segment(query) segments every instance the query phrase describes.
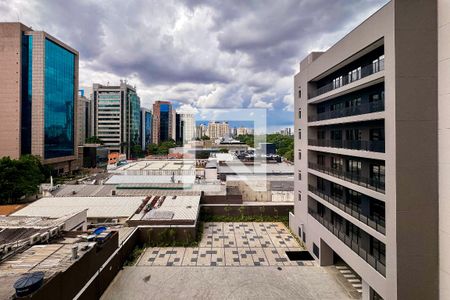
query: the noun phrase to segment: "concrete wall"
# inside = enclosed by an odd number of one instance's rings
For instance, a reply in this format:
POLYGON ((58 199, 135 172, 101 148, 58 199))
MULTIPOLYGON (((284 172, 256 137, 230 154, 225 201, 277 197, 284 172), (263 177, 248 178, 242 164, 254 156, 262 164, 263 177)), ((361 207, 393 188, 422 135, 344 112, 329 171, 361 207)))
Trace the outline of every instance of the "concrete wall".
POLYGON ((438 124, 438 131, 439 145, 438 149, 439 155, 439 277, 440 291, 439 295, 440 299, 450 299, 450 199, 450 103, 450 5, 450 1, 446 0, 438 0, 438 84, 438 105, 439 109, 438 124))
MULTIPOLYGON (((395 166, 396 176, 396 206, 394 219, 390 215, 386 217, 386 223, 389 224, 389 217, 396 222, 396 260, 397 284, 396 295, 398 299, 438 299, 438 193, 437 144, 437 2, 422 0, 395 0, 395 7, 395 115, 395 131, 386 132, 395 132, 396 140, 396 164, 387 164, 387 168, 395 166), (412 282, 421 283, 411 285, 412 282)), ((389 295, 394 295, 394 291, 390 288, 389 295)), ((393 228, 388 225, 387 232, 393 228)), ((389 240, 392 246, 395 241, 389 240)), ((393 262, 392 258, 388 263, 393 262)))
POLYGON ((293 211, 293 205, 273 205, 201 205, 201 214, 212 215, 225 216, 229 216, 238 217, 242 215, 249 216, 283 216, 287 217, 290 211, 293 211))
POLYGON ((2 23, 0 27, 0 99, 2 106, 0 113, 1 124, 0 129, 0 157, 9 156, 12 158, 19 158, 20 155, 21 131, 21 57, 22 53, 21 48, 21 41, 22 31, 27 29, 19 23, 2 23))

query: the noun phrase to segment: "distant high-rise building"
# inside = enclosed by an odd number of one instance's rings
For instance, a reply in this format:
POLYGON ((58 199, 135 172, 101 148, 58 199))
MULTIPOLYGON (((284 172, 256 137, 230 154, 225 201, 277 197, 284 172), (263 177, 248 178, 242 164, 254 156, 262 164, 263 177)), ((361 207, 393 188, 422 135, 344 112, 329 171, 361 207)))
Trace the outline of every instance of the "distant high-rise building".
POLYGON ((136 89, 125 82, 121 80, 120 85, 114 86, 95 84, 93 86, 93 98, 95 130, 94 134, 103 141, 105 146, 111 151, 116 152, 126 153, 127 157, 131 157, 132 148, 137 145, 141 145, 140 132, 140 118, 141 114, 140 103, 140 99, 136 93, 136 89))
POLYGON ((31 154, 40 156, 44 164, 51 165, 56 172, 68 172, 76 168, 78 133, 77 129, 78 97, 78 65, 79 55, 77 51, 43 31, 35 31, 20 23, 0 23, 0 99, 2 106, 0 113, 0 157, 5 156, 17 158, 25 154, 31 154))
POLYGON ((176 113, 175 130, 176 131, 175 136, 175 140, 177 143, 178 144, 183 144, 184 140, 183 141, 184 127, 184 122, 180 114, 176 113))
POLYGON ((237 127, 236 135, 238 136, 242 135, 246 135, 253 134, 253 130, 250 128, 243 127, 239 127, 238 129, 237 127))
POLYGON ((201 125, 196 126, 196 138, 197 138, 201 139, 203 136, 207 136, 208 132, 207 131, 208 127, 204 124, 199 124, 201 125))
POLYGON ((152 127, 153 143, 159 144, 164 141, 171 139, 175 140, 175 118, 171 103, 168 101, 156 101, 153 105, 153 129, 152 127))
POLYGON ((208 135, 211 139, 215 139, 225 137, 230 135, 230 128, 228 123, 226 122, 209 122, 208 125, 208 135))
POLYGON ((292 129, 289 127, 286 128, 281 130, 280 133, 282 135, 288 136, 292 135, 292 129))
POLYGON ((88 137, 92 136, 92 114, 91 109, 92 111, 91 99, 87 98, 84 94, 84 90, 80 90, 78 96, 78 145, 83 145, 88 137))
POLYGON ((146 150, 147 146, 152 143, 152 128, 153 122, 152 117, 152 113, 149 109, 141 107, 141 121, 140 134, 141 140, 142 150, 146 150))
POLYGON ((180 117, 182 122, 183 122, 183 143, 189 142, 193 140, 194 140, 195 136, 196 127, 195 126, 195 118, 194 114, 188 113, 179 113, 180 117))

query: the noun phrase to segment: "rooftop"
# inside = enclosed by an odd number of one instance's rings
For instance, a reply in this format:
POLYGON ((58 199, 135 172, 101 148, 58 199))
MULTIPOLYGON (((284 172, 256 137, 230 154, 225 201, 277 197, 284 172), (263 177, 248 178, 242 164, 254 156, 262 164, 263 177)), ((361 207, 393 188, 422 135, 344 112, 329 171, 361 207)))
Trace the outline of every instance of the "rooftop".
POLYGON ((223 174, 269 174, 276 175, 278 174, 283 175, 290 174, 294 175, 294 165, 283 162, 281 163, 268 163, 248 164, 250 165, 239 163, 227 163, 218 167, 218 173, 223 174))
POLYGON ((200 195, 195 196, 167 196, 163 197, 157 196, 152 196, 149 200, 147 205, 150 205, 154 203, 154 208, 150 210, 143 209, 132 217, 131 220, 136 221, 158 221, 159 225, 163 223, 168 225, 174 221, 185 221, 193 224, 196 222, 199 211, 200 195))
POLYGON ((58 218, 68 214, 78 212, 84 209, 88 209, 87 214, 87 218, 111 218, 128 217, 132 215, 137 208, 141 204, 144 197, 139 197, 48 197, 42 198, 32 203, 20 210, 14 213, 13 216, 28 216, 43 217, 58 218))
POLYGON ((22 204, 16 204, 12 205, 0 205, 0 216, 7 216, 12 213, 24 207, 26 205, 22 204))

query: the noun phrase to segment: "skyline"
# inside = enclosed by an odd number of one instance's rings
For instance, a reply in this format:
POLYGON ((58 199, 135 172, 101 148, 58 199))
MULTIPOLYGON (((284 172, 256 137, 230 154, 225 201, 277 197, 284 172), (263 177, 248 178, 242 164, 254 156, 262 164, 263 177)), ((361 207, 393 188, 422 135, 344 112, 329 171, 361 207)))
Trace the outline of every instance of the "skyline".
POLYGON ((224 3, 216 1, 166 1, 162 4, 135 1, 105 6, 93 1, 70 2, 62 4, 57 1, 10 1, 0 0, 0 22, 20 22, 30 25, 36 30, 45 30, 79 50, 80 54, 80 87, 90 92, 93 83, 115 84, 124 79, 137 88, 144 107, 150 107, 154 100, 178 101, 180 107, 184 105, 199 108, 268 108, 267 126, 273 131, 292 125, 293 114, 292 77, 298 70, 299 59, 308 53, 327 49, 387 2, 383 0, 349 1, 337 1, 332 4, 333 16, 326 13, 331 7, 323 1, 286 1, 281 5, 272 2, 224 3), (121 12, 126 12, 126 17, 119 18, 121 12), (306 15, 300 11, 314 12, 306 15))

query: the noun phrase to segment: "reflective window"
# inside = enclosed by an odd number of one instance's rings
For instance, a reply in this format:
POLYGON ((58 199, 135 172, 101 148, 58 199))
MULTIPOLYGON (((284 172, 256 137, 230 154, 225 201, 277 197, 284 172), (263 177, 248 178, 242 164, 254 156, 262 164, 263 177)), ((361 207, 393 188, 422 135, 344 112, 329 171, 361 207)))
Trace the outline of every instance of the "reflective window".
POLYGON ((29 35, 23 35, 22 38, 22 97, 21 124, 21 153, 22 155, 31 153, 31 137, 32 101, 32 50, 33 36, 29 35))
POLYGON ((44 127, 45 133, 44 155, 46 159, 60 157, 69 156, 74 154, 74 112, 75 56, 73 53, 47 39, 46 38, 45 43, 45 123, 44 127))

